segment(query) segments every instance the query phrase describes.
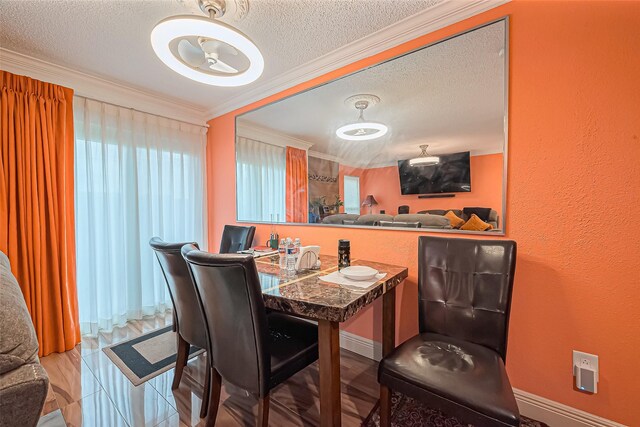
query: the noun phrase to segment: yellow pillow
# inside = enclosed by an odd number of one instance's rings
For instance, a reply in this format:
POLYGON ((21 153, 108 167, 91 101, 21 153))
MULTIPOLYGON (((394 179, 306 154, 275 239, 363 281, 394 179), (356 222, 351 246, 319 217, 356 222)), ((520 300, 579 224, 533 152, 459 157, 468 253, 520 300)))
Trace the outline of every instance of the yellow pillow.
POLYGON ((449 219, 452 227, 454 228, 458 228, 464 224, 464 220, 451 211, 449 211, 443 216, 449 219))
POLYGON ((492 230, 493 226, 481 220, 476 214, 472 214, 468 221, 460 228, 461 230, 474 231, 483 231, 492 230))

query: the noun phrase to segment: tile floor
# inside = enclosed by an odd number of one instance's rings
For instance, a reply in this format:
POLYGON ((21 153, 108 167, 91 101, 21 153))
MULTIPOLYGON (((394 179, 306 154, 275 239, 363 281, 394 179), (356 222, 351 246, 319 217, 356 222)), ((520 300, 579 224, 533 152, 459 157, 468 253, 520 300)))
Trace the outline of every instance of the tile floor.
MULTIPOLYGON (((144 426, 183 427, 203 424, 199 417, 205 361, 203 355, 190 360, 179 389, 171 390, 173 369, 137 387, 133 386, 128 380, 101 350, 105 346, 138 336, 146 332, 172 324, 170 315, 129 322, 126 327, 116 329, 111 333, 100 334, 97 338, 86 339, 73 350, 40 359, 50 378, 50 386, 39 427, 78 426, 144 426)), ((271 395, 270 426, 318 426, 319 420, 318 363, 310 366, 273 390, 271 395)), ((376 378, 377 364, 371 360, 347 351, 342 351, 341 363, 343 427, 360 426, 377 401, 378 389, 376 378)), ((241 390, 225 384, 221 398, 221 408, 218 413, 216 426, 254 426, 257 412, 257 402, 241 390)))

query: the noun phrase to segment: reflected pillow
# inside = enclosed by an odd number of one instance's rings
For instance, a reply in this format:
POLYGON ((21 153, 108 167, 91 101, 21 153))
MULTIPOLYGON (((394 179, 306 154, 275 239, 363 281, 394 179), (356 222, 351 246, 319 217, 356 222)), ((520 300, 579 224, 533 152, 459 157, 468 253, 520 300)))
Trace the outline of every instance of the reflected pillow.
POLYGON ((481 220, 476 214, 472 214, 468 221, 460 227, 461 230, 472 231, 485 231, 492 230, 493 226, 481 220))
POLYGON ((443 216, 448 219, 449 219, 450 222, 452 227, 457 229, 458 228, 462 226, 465 222, 464 220, 451 211, 449 211, 443 216))
POLYGON ((463 214, 468 218, 469 218, 474 214, 478 216, 482 221, 488 221, 490 216, 491 210, 491 208, 479 207, 464 207, 463 210, 463 214))

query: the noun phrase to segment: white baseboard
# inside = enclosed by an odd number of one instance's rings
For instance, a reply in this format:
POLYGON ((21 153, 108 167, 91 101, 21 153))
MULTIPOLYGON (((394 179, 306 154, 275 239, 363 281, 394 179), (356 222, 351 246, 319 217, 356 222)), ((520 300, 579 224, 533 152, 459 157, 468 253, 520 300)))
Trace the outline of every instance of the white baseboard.
MULTIPOLYGON (((514 388, 514 393, 521 413, 527 417, 541 421, 552 427, 624 427, 624 425, 554 401, 514 388)), ((380 361, 382 353, 382 347, 381 343, 348 332, 340 331, 340 347, 373 360, 380 361)))
POLYGON ((340 331, 340 347, 378 362, 382 359, 382 343, 369 339, 344 331, 340 331))
POLYGON ((624 425, 589 413, 531 393, 514 388, 514 392, 518 406, 522 414, 526 416, 546 423, 551 427, 557 426, 568 427, 624 427, 624 425))

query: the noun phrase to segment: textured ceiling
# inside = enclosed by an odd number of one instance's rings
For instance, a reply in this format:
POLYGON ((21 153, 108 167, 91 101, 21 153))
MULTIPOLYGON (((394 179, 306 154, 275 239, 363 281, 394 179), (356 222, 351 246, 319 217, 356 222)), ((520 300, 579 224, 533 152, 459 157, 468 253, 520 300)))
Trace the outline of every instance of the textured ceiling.
POLYGON ((384 164, 416 156, 420 153, 419 144, 429 144, 429 152, 437 155, 468 150, 475 154, 502 152, 504 143, 505 47, 505 24, 501 21, 459 36, 264 107, 241 116, 239 122, 263 127, 313 143, 310 150, 338 157, 349 164, 384 164), (335 136, 335 129, 357 119, 357 110, 344 104, 345 98, 360 93, 377 95, 382 101, 364 112, 365 119, 385 123, 389 128, 389 133, 380 139, 368 141, 344 141, 335 136))
MULTIPOLYGON (((190 81, 167 68, 155 55, 150 45, 149 36, 155 24, 166 17, 183 14, 201 14, 193 0, 0 0, 0 46, 21 53, 71 68, 185 101, 208 110, 222 101, 238 95, 252 86, 236 88, 217 88, 190 81)), ((244 32, 259 46, 265 58, 265 71, 258 82, 264 82, 274 78, 293 67, 299 66, 438 3, 442 0, 251 0, 248 16, 239 22, 227 15, 222 19, 244 32)))

